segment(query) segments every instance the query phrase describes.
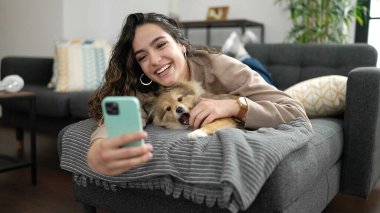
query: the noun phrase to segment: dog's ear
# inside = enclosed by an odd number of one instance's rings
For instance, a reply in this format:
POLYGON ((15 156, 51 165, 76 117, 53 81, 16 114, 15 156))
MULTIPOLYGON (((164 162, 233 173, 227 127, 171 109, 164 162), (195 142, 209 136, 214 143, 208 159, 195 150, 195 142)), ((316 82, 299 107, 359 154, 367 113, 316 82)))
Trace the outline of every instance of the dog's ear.
POLYGON ((165 88, 162 87, 157 90, 153 92, 153 96, 157 98, 161 93, 165 91, 165 88))

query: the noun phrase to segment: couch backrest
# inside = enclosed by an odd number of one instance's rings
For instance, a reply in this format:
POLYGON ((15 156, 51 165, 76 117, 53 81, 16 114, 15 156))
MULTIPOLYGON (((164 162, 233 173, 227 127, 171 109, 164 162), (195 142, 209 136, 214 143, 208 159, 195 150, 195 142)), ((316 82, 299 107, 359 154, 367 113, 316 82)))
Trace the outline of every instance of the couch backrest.
POLYGON ((21 76, 26 84, 30 84, 47 85, 50 80, 52 76, 53 70, 53 58, 49 58, 27 57, 4 57, 1 61, 1 79, 8 75, 15 74, 21 76))
POLYGON ((280 89, 285 89, 299 82, 315 77, 334 74, 347 76, 350 71, 357 67, 361 67, 376 66, 377 60, 377 52, 375 48, 367 44, 249 44, 245 47, 249 53, 260 60, 272 75, 275 85, 280 89))

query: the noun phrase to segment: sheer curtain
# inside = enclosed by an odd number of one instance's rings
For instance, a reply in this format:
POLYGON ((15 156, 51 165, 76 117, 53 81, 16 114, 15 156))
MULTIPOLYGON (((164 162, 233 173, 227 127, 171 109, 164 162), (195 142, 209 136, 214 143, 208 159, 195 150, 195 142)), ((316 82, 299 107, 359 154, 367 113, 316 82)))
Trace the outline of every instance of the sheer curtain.
POLYGON ((380 67, 380 19, 380 0, 371 0, 370 7, 370 16, 368 34, 368 43, 376 48, 378 52, 378 58, 377 67, 380 67))

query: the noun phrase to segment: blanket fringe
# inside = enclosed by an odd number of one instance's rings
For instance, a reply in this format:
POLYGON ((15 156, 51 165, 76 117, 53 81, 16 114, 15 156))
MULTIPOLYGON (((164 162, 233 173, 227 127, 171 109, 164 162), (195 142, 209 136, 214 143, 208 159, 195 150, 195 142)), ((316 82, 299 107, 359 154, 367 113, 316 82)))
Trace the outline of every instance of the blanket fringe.
POLYGON ((106 181, 97 179, 92 177, 89 177, 84 175, 78 174, 74 174, 73 176, 73 180, 78 186, 87 187, 88 185, 88 181, 90 184, 94 184, 99 187, 100 186, 102 186, 105 190, 110 191, 116 191, 117 185, 106 181))
MULTIPOLYGON (((174 199, 179 199, 182 195, 186 200, 191 200, 195 203, 200 204, 205 204, 207 207, 212 208, 217 204, 219 208, 227 208, 227 204, 223 198, 223 194, 221 193, 215 196, 210 195, 203 189, 195 186, 191 187, 181 183, 175 182, 169 177, 162 179, 154 179, 148 182, 131 182, 111 183, 107 181, 98 179, 93 177, 89 177, 82 174, 75 173, 73 176, 73 181, 79 186, 86 187, 90 184, 94 184, 98 187, 102 187, 104 189, 108 191, 115 191, 119 188, 130 188, 150 190, 156 190, 158 189, 164 191, 167 196, 172 195, 174 199)), ((230 212, 237 212, 239 208, 237 202, 236 205, 233 209, 237 209, 230 212)))

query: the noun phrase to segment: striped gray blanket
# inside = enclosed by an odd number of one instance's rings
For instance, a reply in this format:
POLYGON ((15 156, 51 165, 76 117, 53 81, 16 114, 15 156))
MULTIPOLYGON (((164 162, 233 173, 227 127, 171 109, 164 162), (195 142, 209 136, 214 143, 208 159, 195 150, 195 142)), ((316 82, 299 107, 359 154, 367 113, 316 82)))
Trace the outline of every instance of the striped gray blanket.
POLYGON ((189 141, 185 137, 191 130, 171 130, 151 125, 145 127, 150 137, 145 143, 150 143, 154 146, 153 157, 151 161, 118 176, 105 176, 92 172, 87 165, 86 156, 92 131, 95 124, 94 120, 88 119, 71 125, 63 135, 62 140, 61 168, 73 173, 77 183, 83 186, 89 181, 101 186, 115 190, 119 187, 158 190, 162 190, 176 198, 181 196, 194 202, 211 207, 217 205, 221 208, 226 208, 233 212, 247 209, 254 200, 267 179, 281 160, 289 154, 305 145, 309 140, 312 134, 312 128, 301 118, 275 128, 263 128, 253 131, 238 129, 225 129, 212 136, 189 141))

